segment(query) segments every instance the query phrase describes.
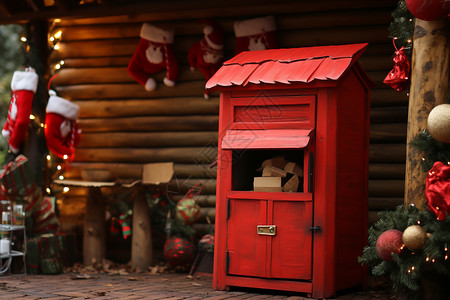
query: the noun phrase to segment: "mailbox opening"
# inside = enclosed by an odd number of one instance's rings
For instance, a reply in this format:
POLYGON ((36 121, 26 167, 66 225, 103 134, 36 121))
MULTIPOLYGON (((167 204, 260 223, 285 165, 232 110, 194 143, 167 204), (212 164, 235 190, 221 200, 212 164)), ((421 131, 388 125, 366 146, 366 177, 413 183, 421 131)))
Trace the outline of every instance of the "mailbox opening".
POLYGON ((271 191, 276 192, 280 191, 293 192, 303 192, 304 186, 304 150, 233 150, 232 155, 232 190, 239 191, 271 191), (286 191, 284 188, 289 181, 291 188, 286 187, 286 191))

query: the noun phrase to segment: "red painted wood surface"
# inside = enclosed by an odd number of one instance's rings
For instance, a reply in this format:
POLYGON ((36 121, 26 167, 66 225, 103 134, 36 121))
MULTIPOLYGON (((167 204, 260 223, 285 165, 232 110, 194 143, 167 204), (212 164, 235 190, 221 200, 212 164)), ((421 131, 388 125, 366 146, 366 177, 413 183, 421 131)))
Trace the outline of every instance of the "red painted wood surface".
POLYGON ((356 262, 367 240, 367 184, 369 116, 369 90, 371 83, 356 61, 365 47, 360 44, 297 50, 276 50, 249 52, 228 61, 214 81, 208 82, 209 87, 225 85, 221 92, 219 127, 218 176, 216 211, 216 236, 213 284, 214 289, 226 289, 232 286, 279 289, 305 293, 316 298, 332 297, 338 290, 365 284, 365 270, 356 262), (298 193, 252 192, 252 178, 259 163, 272 156, 285 155, 304 168, 298 193), (276 225, 276 235, 258 235, 257 226, 276 225), (309 77, 302 82, 292 81, 296 69, 296 79, 309 77))
POLYGON ((206 84, 206 88, 210 89, 215 87, 240 86, 245 86, 248 84, 258 84, 262 83, 277 84, 288 84, 301 82, 308 83, 317 80, 338 80, 351 66, 359 57, 368 45, 366 44, 351 44, 349 45, 325 46, 288 49, 277 49, 254 51, 246 51, 223 63, 223 65, 206 84))

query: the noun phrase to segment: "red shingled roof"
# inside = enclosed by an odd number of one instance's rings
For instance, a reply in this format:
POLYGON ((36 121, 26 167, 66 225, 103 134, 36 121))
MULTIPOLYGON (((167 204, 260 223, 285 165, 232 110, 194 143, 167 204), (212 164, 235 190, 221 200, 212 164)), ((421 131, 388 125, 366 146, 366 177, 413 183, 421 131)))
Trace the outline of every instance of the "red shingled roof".
POLYGON ((346 70, 350 68, 353 64, 360 56, 368 44, 358 44, 284 49, 276 49, 256 51, 246 51, 225 62, 223 65, 206 84, 207 89, 216 87, 245 86, 250 83, 255 84, 267 83, 270 84, 280 83, 284 84, 299 83, 308 83, 315 80, 338 80, 346 70))

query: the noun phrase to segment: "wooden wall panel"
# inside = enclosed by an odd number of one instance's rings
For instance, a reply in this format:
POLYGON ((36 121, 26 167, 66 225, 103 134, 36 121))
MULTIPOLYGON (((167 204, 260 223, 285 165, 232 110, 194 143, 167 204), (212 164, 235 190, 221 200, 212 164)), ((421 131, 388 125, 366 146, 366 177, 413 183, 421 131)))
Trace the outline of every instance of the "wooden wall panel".
MULTIPOLYGON (((65 178, 80 178, 82 168, 109 168, 116 178, 131 179, 141 177, 143 163, 167 161, 175 161, 175 178, 170 184, 175 201, 181 199, 185 191, 196 182, 203 182, 206 187, 199 198, 204 214, 214 218, 215 190, 215 168, 208 167, 215 159, 217 140, 217 126, 219 106, 218 93, 213 93, 210 100, 203 99, 205 81, 200 72, 188 70, 187 54, 190 46, 202 37, 202 25, 196 21, 202 18, 213 18, 223 27, 225 38, 225 59, 232 58, 235 41, 233 30, 234 21, 272 14, 276 20, 280 47, 293 47, 368 42, 369 46, 359 61, 375 84, 371 94, 370 163, 370 197, 369 201, 370 219, 376 221, 376 212, 402 203, 404 173, 406 125, 408 98, 406 93, 398 93, 381 82, 393 66, 392 57, 394 51, 388 32, 388 26, 397 1, 391 0, 367 1, 275 1, 234 0, 222 5, 207 1, 201 6, 171 7, 158 2, 159 11, 112 17, 75 19, 67 19, 52 25, 52 33, 62 29, 62 39, 59 51, 53 51, 50 60, 52 66, 64 59, 64 65, 53 83, 59 95, 75 102, 80 106, 80 126, 84 132, 73 163, 65 178), (160 72, 154 76, 159 85, 155 91, 148 92, 131 78, 125 69, 139 42, 139 31, 143 22, 151 22, 158 26, 175 29, 174 49, 180 65, 180 75, 175 87, 166 87, 161 83, 165 73, 160 72)), ((79 201, 85 193, 84 189, 72 189, 69 193, 60 196, 68 201, 79 201)), ((200 228, 208 228, 203 224, 196 224, 200 228)))

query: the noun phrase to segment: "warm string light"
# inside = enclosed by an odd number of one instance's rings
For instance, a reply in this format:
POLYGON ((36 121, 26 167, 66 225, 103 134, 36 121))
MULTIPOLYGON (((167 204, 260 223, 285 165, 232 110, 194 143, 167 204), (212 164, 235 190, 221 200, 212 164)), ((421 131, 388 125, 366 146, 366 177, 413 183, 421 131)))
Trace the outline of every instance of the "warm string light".
POLYGON ((61 69, 61 68, 64 64, 64 60, 61 60, 60 62, 56 64, 54 68, 56 69, 54 70, 58 70, 61 69))
POLYGON ((52 50, 58 50, 60 49, 60 45, 59 47, 58 43, 61 39, 62 35, 62 31, 60 30, 49 37, 49 43, 51 46, 52 50))
POLYGON ((68 188, 67 186, 63 188, 63 193, 67 193, 69 190, 69 186, 68 188))

